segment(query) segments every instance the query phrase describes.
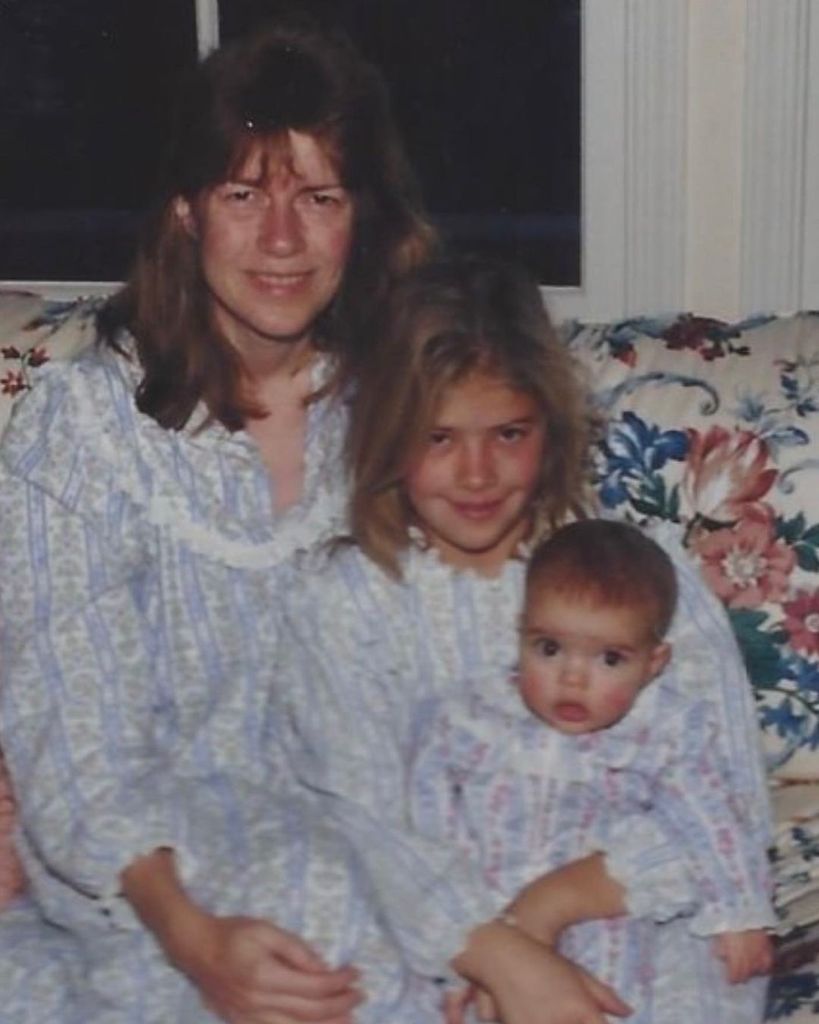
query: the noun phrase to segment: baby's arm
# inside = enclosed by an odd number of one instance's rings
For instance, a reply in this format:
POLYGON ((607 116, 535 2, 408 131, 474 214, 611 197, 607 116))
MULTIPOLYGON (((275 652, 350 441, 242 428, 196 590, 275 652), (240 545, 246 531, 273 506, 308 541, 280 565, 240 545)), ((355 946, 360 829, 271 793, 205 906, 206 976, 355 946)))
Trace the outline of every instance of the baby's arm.
POLYGON ((764 975, 770 973, 773 961, 772 941, 767 933, 760 929, 750 929, 746 931, 721 933, 713 938, 713 947, 714 955, 724 962, 726 978, 731 983, 743 982, 757 975, 764 975))

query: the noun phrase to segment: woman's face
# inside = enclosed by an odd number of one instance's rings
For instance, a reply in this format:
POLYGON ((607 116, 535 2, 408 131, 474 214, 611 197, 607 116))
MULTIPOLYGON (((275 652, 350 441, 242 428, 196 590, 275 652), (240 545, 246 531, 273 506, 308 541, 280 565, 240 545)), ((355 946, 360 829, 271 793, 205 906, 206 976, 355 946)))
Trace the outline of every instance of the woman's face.
POLYGON ((281 157, 266 173, 263 146, 253 149, 234 179, 206 189, 195 203, 177 199, 177 213, 199 246, 202 272, 209 291, 213 315, 225 338, 241 352, 251 372, 256 364, 263 366, 278 354, 285 358, 296 342, 311 342, 315 321, 332 300, 340 286, 352 242, 354 213, 352 198, 340 182, 338 170, 325 149, 309 134, 290 131, 281 157))
POLYGON ((546 433, 543 417, 533 397, 511 387, 502 377, 478 370, 444 391, 425 442, 412 460, 404 481, 405 492, 418 524, 446 562, 457 567, 474 569, 488 576, 497 572, 527 533, 531 525, 532 501, 541 475, 546 433))

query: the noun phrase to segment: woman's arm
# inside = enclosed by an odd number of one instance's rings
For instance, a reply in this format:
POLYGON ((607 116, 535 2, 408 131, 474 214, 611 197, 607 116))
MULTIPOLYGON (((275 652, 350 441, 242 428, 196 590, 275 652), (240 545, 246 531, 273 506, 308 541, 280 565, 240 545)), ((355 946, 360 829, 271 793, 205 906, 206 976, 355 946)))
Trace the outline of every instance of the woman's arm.
MULTIPOLYGON (((196 781, 175 769, 173 737, 179 726, 168 648, 155 531, 113 467, 95 457, 94 439, 82 430, 98 419, 99 409, 78 407, 86 398, 84 381, 72 366, 66 375, 45 377, 17 410, 4 442, 0 486, 0 512, 5 532, 0 552, 0 621, 3 630, 0 675, 2 745, 15 781, 24 841, 29 847, 31 871, 48 882, 36 888, 48 914, 48 900, 56 898, 65 928, 142 928, 122 890, 124 873, 136 908, 147 924, 167 928, 168 917, 155 913, 170 893, 166 869, 172 861, 177 898, 169 901, 183 924, 200 920, 175 875, 184 870, 193 878, 207 876, 209 848, 191 848, 192 821, 202 803, 196 781), (151 898, 151 877, 164 896, 151 898), (154 853, 159 849, 174 850, 173 857, 154 853)), ((320 991, 305 1019, 334 1020, 336 1003, 325 1014, 320 991)), ((105 443, 128 450, 128 438, 108 435, 105 443)), ((346 1006, 358 1000, 349 992, 346 1006)))
POLYGON ((521 929, 499 921, 491 921, 477 928, 470 934, 466 948, 452 962, 459 973, 491 996, 493 1007, 503 1024, 604 1024, 609 1015, 626 1018, 632 1011, 610 988, 533 939, 521 929))

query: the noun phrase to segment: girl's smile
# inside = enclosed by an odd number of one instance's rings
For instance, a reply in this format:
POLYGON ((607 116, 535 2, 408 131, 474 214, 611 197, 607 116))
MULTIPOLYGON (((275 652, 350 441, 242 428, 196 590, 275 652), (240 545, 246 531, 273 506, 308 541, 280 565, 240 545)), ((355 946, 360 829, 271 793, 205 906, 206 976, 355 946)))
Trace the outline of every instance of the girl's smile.
POLYGON ((490 372, 477 370, 445 391, 425 444, 414 459, 404 480, 406 494, 419 526, 447 563, 491 575, 497 572, 529 530, 532 514, 531 502, 541 475, 546 429, 534 398, 510 386, 504 379, 490 372))

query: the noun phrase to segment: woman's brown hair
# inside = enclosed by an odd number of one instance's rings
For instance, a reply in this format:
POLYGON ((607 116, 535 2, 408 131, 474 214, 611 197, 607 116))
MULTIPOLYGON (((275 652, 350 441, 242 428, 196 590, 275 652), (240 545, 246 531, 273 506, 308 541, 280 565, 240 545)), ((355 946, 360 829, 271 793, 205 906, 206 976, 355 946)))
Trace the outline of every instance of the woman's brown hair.
POLYGON ((556 335, 536 284, 518 269, 491 259, 456 256, 433 261, 413 272, 393 291, 371 360, 363 370, 353 405, 347 453, 352 477, 351 538, 390 575, 400 575, 399 552, 409 544, 412 516, 401 485, 410 461, 428 435, 438 405, 446 389, 476 370, 498 375, 512 387, 531 395, 545 419, 546 437, 544 460, 533 503, 535 533, 551 529, 584 510, 591 420, 585 394, 568 351, 556 335))
POLYGON ((354 197, 354 234, 351 252, 339 292, 314 326, 314 343, 337 356, 339 382, 356 371, 371 341, 370 319, 396 279, 427 257, 435 236, 422 211, 419 195, 389 108, 384 82, 376 69, 364 61, 345 36, 321 30, 300 18, 288 20, 226 45, 202 62, 180 99, 156 200, 145 221, 132 271, 126 286, 105 305, 100 317, 101 334, 113 346, 122 328, 132 332, 144 375, 137 397, 138 407, 166 428, 182 429, 201 400, 212 417, 234 431, 260 412, 244 388, 240 358, 214 326, 195 242, 176 215, 176 199, 193 200, 234 173, 257 145, 275 158, 290 129, 313 134, 337 163, 341 181, 354 197))

